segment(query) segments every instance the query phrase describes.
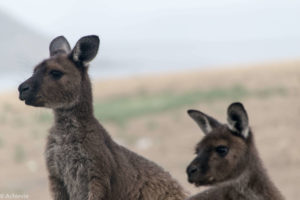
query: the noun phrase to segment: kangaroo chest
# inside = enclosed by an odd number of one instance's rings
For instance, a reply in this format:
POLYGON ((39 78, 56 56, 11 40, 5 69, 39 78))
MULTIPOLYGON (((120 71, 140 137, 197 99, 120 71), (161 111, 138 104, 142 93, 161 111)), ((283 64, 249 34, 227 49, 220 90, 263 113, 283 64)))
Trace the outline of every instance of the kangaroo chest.
POLYGON ((88 157, 82 147, 81 143, 71 136, 67 135, 67 136, 53 134, 49 136, 46 151, 46 160, 48 169, 50 176, 53 176, 63 181, 67 188, 69 194, 72 196, 76 194, 76 191, 87 191, 88 183, 88 157), (80 186, 79 185, 87 187, 85 189, 81 188, 76 188, 80 186))

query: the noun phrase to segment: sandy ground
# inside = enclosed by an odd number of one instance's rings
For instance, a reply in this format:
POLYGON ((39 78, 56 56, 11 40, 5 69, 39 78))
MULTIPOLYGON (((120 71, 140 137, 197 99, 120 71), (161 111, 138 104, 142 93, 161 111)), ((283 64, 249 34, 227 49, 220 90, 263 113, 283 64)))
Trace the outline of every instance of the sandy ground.
MULTIPOLYGON (((285 92, 281 94, 275 94, 263 97, 252 96, 234 99, 219 99, 209 102, 201 102, 191 105, 186 105, 173 109, 128 120, 122 127, 112 122, 104 122, 103 124, 115 140, 132 150, 156 162, 167 170, 192 194, 199 192, 202 188, 196 188, 188 183, 186 179, 185 168, 193 158, 194 146, 203 136, 202 132, 186 114, 186 110, 192 108, 201 110, 225 122, 227 106, 233 101, 242 101, 248 111, 250 122, 254 132, 258 149, 268 171, 273 180, 286 198, 290 200, 298 200, 300 195, 300 136, 299 132, 300 124, 300 62, 290 62, 267 64, 246 67, 195 71, 186 71, 173 73, 134 77, 124 79, 100 81, 93 81, 94 96, 96 100, 126 95, 135 95, 142 91, 148 94, 154 94, 168 90, 179 94, 183 92, 197 89, 204 90, 221 87, 231 87, 238 84, 252 90, 263 88, 283 88, 285 92)), ((28 107, 18 100, 16 92, 0 94, 0 194, 28 194, 30 199, 37 200, 41 199, 46 200, 50 198, 44 161, 45 138, 52 121, 50 111, 28 107)))

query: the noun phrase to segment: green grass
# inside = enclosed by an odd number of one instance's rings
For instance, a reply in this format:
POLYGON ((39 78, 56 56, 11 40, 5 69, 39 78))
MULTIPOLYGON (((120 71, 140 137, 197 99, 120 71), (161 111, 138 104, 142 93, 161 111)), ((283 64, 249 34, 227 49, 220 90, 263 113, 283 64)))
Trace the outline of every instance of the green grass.
MULTIPOLYGON (((118 124, 120 128, 124 129, 127 120, 140 117, 151 114, 159 113, 172 110, 175 110, 182 107, 199 103, 210 103, 216 101, 228 100, 235 101, 240 101, 246 98, 252 97, 261 98, 267 98, 276 95, 285 95, 287 91, 283 88, 266 88, 254 90, 250 90, 241 85, 235 85, 225 88, 213 88, 206 90, 196 90, 198 89, 180 93, 175 93, 171 91, 167 91, 154 94, 148 94, 143 88, 136 94, 129 96, 118 96, 108 99, 95 101, 94 107, 95 109, 95 114, 98 119, 105 121, 109 121, 118 124)), ((35 120, 41 124, 49 124, 53 121, 53 117, 51 113, 46 111, 41 111, 35 115, 35 120)), ((17 127, 22 127, 23 121, 17 117, 14 122, 17 127)), ((157 126, 153 124, 148 124, 147 127, 154 130, 157 126)), ((7 104, 5 109, 10 109, 9 104, 7 104)), ((174 120, 179 117, 174 116, 174 120)))
POLYGON ((283 95, 287 92, 282 88, 266 88, 252 91, 246 88, 241 85, 235 85, 228 88, 214 88, 207 90, 194 90, 179 94, 172 93, 171 91, 151 95, 143 94, 128 97, 120 97, 103 101, 99 101, 95 102, 95 114, 97 118, 101 120, 114 122, 120 124, 124 124, 127 120, 150 114, 163 112, 168 110, 177 109, 187 105, 192 105, 201 102, 207 103, 216 101, 225 100, 240 101, 245 98, 251 97, 264 98, 274 95, 283 95))
POLYGON ((253 90, 253 95, 259 98, 267 98, 272 96, 277 95, 283 96, 287 94, 287 91, 283 88, 268 88, 270 89, 265 89, 254 91, 253 90))

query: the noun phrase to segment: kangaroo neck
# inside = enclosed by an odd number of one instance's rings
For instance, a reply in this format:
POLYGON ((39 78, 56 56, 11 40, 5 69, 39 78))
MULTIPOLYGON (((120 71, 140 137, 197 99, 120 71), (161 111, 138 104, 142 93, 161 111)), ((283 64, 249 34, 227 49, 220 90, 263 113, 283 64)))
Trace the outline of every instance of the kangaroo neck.
POLYGON ((84 79, 83 82, 81 89, 80 87, 80 93, 78 97, 78 99, 75 104, 71 106, 66 108, 60 108, 54 109, 55 121, 56 124, 60 124, 65 123, 69 121, 72 121, 81 124, 89 124, 86 122, 90 122, 94 121, 93 107, 92 100, 92 94, 91 85, 89 80, 87 76, 84 82, 84 79))

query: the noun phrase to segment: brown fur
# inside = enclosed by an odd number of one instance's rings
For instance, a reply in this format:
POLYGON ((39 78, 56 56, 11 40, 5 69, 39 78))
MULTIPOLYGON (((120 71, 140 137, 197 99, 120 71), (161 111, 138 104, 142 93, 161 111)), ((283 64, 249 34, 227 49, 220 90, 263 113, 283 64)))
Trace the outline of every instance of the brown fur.
POLYGON ((45 60, 35 68, 33 76, 19 86, 20 98, 28 105, 53 108, 55 117, 55 124, 51 129, 48 138, 46 152, 46 160, 49 173, 50 186, 53 198, 57 200, 86 200, 143 200, 181 200, 186 197, 182 188, 169 174, 156 164, 136 154, 114 142, 106 131, 95 118, 93 114, 91 82, 87 73, 88 68, 87 64, 97 55, 99 40, 97 36, 89 36, 81 38, 77 43, 72 51, 66 39, 62 36, 53 40, 50 45, 50 58, 45 60))
POLYGON ((241 103, 232 103, 228 109, 228 124, 222 124, 213 118, 199 111, 193 110, 188 111, 189 115, 196 121, 205 134, 205 137, 196 145, 196 157, 187 168, 188 180, 197 186, 207 185, 212 187, 205 191, 189 198, 189 200, 276 200, 283 200, 282 196, 269 178, 256 149, 252 132, 248 125, 248 117, 246 111, 241 103))

